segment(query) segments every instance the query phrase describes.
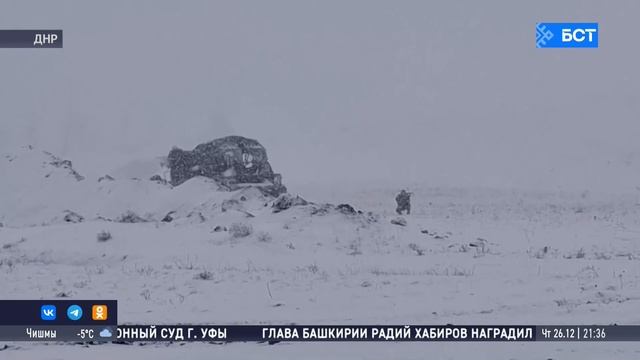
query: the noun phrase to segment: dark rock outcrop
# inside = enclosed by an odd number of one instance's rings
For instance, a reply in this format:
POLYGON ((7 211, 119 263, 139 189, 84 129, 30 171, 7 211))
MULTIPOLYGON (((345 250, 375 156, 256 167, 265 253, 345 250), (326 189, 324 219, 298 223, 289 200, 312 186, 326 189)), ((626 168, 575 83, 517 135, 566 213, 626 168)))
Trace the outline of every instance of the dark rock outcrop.
POLYGON ((70 223, 79 223, 84 221, 84 217, 77 213, 69 210, 65 210, 65 214, 63 218, 64 221, 70 223))
POLYGON ((168 223, 173 221, 174 219, 174 217, 173 217, 176 212, 175 211, 171 211, 165 215, 161 221, 161 222, 165 222, 168 223))
POLYGON ((148 220, 140 216, 134 212, 132 211, 127 211, 127 212, 118 217, 115 221, 117 222, 124 223, 139 223, 148 222, 148 220))
POLYGON ((154 175, 148 179, 162 185, 167 185, 168 183, 166 180, 159 175, 155 174, 157 175, 154 175))
POLYGON ((266 150, 258 141, 238 136, 229 136, 198 145, 194 150, 190 151, 173 148, 168 155, 167 162, 170 170, 171 184, 176 186, 196 176, 203 176, 214 179, 220 183, 232 187, 239 184, 261 184, 269 186, 268 191, 274 194, 280 194, 286 192, 286 188, 281 184, 281 175, 274 173, 268 161, 266 150))
POLYGON ((295 196, 295 197, 288 193, 284 193, 277 198, 272 205, 273 210, 272 211, 276 213, 286 210, 294 206, 303 206, 308 205, 308 202, 299 196, 295 196))
POLYGON ((337 206, 336 205, 336 210, 346 215, 353 215, 357 213, 357 212, 351 205, 347 204, 341 204, 337 206))
POLYGON ((81 175, 74 169, 71 161, 69 160, 62 159, 56 156, 49 152, 43 152, 51 158, 49 164, 57 168, 62 168, 68 170, 69 174, 73 176, 77 181, 81 181, 85 179, 85 177, 81 175))

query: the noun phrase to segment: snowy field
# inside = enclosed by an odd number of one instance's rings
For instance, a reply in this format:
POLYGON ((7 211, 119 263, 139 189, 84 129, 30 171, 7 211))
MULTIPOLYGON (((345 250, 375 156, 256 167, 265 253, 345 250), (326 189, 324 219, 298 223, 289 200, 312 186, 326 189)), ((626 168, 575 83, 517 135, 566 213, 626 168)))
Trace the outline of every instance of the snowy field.
MULTIPOLYGON (((506 190, 434 188, 414 183, 413 209, 404 226, 393 224, 396 188, 372 190, 309 189, 299 195, 310 202, 274 213, 273 200, 253 188, 230 192, 220 191, 213 181, 197 177, 177 187, 147 180, 157 169, 134 180, 124 171, 110 179, 83 178, 81 170, 37 149, 24 148, 0 159, 3 186, 0 190, 0 283, 3 299, 97 298, 118 299, 121 324, 293 324, 640 324, 640 211, 636 196, 506 190), (350 204, 356 211, 334 206, 343 203, 350 204)), ((640 347, 631 343, 455 344, 451 343, 243 344, 196 344, 76 345, 9 343, 0 345, 0 359, 178 359, 304 359, 640 359, 640 347)))

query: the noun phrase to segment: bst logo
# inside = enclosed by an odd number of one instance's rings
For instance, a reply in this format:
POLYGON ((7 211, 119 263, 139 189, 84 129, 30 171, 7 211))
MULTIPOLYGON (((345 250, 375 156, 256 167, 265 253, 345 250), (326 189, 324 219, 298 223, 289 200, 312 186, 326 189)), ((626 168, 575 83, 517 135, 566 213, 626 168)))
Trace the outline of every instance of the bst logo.
POLYGON ((538 23, 536 26, 536 48, 598 48, 599 44, 599 28, 598 23, 538 23))
POLYGON ((588 42, 592 43, 594 39, 594 35, 598 30, 595 28, 588 28, 584 29, 580 28, 576 29, 562 28, 562 43, 573 42, 581 43, 588 37, 588 42))

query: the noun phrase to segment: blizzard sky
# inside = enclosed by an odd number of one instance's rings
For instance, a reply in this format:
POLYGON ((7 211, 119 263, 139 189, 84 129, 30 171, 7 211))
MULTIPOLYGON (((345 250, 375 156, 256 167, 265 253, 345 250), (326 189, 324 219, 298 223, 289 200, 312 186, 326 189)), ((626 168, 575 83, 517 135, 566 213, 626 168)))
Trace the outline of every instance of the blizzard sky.
POLYGON ((95 175, 137 159, 166 155, 173 144, 189 149, 201 142, 232 134, 255 138, 266 146, 274 169, 284 174, 284 182, 292 187, 312 184, 401 187, 410 184, 622 191, 633 191, 640 182, 640 47, 638 33, 639 0, 585 1, 397 1, 351 0, 299 1, 4 1, 0 2, 0 26, 5 29, 51 28, 64 30, 64 49, 0 49, 0 153, 29 143, 69 158, 83 171, 95 175), (535 48, 535 23, 542 21, 594 21, 600 23, 600 48, 596 50, 541 50, 535 48))

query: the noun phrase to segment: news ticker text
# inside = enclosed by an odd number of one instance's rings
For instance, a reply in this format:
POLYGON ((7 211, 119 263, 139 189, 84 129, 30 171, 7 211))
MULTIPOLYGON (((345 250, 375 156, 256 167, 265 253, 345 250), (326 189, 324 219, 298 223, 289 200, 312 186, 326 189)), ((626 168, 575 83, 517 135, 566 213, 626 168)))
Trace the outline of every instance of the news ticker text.
POLYGON ((579 325, 571 326, 537 325, 533 326, 521 325, 483 325, 479 326, 461 325, 121 325, 117 326, 36 325, 32 326, 0 326, 0 341, 119 342, 267 342, 271 343, 286 342, 440 342, 445 341, 486 342, 585 341, 640 341, 640 326, 621 326, 613 325, 603 326, 579 325))

